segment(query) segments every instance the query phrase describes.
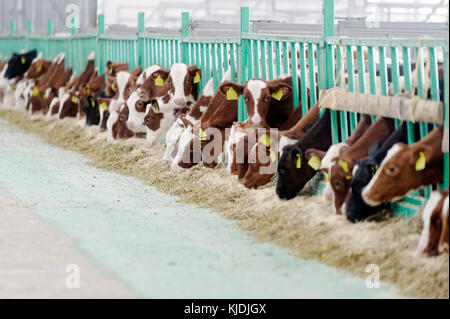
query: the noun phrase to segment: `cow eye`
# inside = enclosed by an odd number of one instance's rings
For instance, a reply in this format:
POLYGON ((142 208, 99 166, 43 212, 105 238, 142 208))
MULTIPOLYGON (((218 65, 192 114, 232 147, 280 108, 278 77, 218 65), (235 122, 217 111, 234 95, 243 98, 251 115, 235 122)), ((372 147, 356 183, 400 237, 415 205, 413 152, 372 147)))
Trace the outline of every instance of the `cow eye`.
POLYGON ((341 186, 341 182, 339 181, 337 181, 333 184, 337 187, 340 187, 341 186))
POLYGON ((245 103, 248 103, 249 101, 248 97, 245 97, 244 99, 245 103))
POLYGON ((271 101, 270 100, 270 98, 271 97, 268 96, 264 97, 264 101, 267 102, 271 101))
POLYGON ((172 84, 172 81, 170 77, 168 80, 169 85, 170 84, 172 84))
POLYGON ((391 166, 387 166, 385 172, 387 173, 385 174, 392 175, 396 175, 398 172, 398 168, 394 165, 389 165, 391 166))
POLYGON ((189 84, 190 82, 190 78, 186 78, 185 81, 186 84, 189 84))

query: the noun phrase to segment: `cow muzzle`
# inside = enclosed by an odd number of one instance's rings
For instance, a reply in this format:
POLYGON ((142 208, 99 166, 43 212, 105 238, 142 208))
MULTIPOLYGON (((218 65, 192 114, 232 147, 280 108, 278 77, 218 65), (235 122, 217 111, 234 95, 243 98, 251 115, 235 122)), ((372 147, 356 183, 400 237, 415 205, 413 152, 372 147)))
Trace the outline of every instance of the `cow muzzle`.
POLYGON ((176 98, 175 100, 174 98, 174 103, 178 106, 184 107, 186 104, 186 100, 183 98, 176 98))

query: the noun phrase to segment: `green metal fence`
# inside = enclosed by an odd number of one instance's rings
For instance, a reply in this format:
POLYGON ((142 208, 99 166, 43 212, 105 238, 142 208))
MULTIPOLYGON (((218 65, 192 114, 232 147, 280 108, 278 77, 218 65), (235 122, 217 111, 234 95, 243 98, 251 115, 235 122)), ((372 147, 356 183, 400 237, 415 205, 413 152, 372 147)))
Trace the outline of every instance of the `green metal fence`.
MULTIPOLYGON (((238 35, 227 37, 205 37, 191 36, 190 13, 183 12, 181 18, 181 31, 170 34, 147 32, 144 23, 144 13, 138 13, 137 33, 117 33, 106 29, 103 15, 98 15, 98 28, 95 34, 78 33, 73 28, 69 35, 53 35, 53 23, 49 19, 47 35, 34 35, 30 21, 27 35, 16 35, 14 21, 11 21, 9 34, 0 35, 0 54, 8 56, 23 49, 37 49, 47 59, 51 59, 61 52, 66 52, 67 66, 71 66, 76 74, 80 74, 90 52, 96 51, 96 65, 100 73, 104 72, 107 61, 129 62, 130 70, 140 65, 145 68, 156 63, 168 69, 173 63, 195 64, 203 71, 200 89, 212 78, 216 90, 224 73, 230 69, 232 78, 242 84, 252 78, 274 79, 283 74, 293 75, 293 97, 295 106, 300 100, 303 114, 318 101, 317 91, 339 85, 343 79, 338 77, 339 70, 345 69, 347 76, 347 89, 352 92, 388 95, 389 84, 394 95, 399 92, 399 67, 403 67, 405 90, 411 92, 413 88, 413 70, 411 65, 418 61, 418 87, 419 97, 423 98, 423 77, 429 78, 431 83, 431 99, 439 100, 439 90, 444 90, 444 126, 448 130, 449 122, 448 110, 449 106, 449 65, 448 38, 426 39, 391 39, 336 37, 334 25, 334 0, 323 0, 323 17, 322 34, 318 36, 300 35, 250 33, 250 12, 248 6, 240 9, 240 31, 238 35), (439 87, 437 63, 439 55, 444 65, 444 87, 439 87), (424 67, 425 51, 428 58, 428 68, 424 67), (392 80, 388 81, 388 65, 392 80), (379 79, 377 75, 376 64, 378 64, 379 79), (374 61, 377 55, 380 61, 374 61)), ((346 140, 357 126, 359 114, 342 111, 332 111, 332 139, 334 143, 346 140)), ((426 187, 400 203, 393 204, 394 210, 406 215, 413 214, 429 195, 432 187, 426 187)), ((445 152, 443 183, 438 187, 447 188, 449 184, 449 155, 445 152)), ((243 98, 239 98, 239 120, 243 122, 247 117, 243 98)), ((409 143, 414 143, 413 124, 409 123, 409 143)), ((428 133, 426 123, 421 123, 421 138, 428 133)))

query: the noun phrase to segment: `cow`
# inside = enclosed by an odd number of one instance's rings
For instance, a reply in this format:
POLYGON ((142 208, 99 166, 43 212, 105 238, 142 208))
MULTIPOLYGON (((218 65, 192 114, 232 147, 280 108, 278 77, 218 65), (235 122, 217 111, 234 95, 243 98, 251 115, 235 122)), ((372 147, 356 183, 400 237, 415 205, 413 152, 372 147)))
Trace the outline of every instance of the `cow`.
MULTIPOLYGON (((369 150, 369 156, 358 160, 353 170, 350 194, 347 199, 345 212, 347 219, 353 222, 361 221, 362 220, 377 212, 382 206, 368 206, 363 200, 361 196, 362 189, 368 184, 376 172, 383 159, 384 159, 389 149, 396 143, 407 143, 408 139, 408 134, 407 123, 403 123, 397 130, 393 132, 385 142, 375 141, 369 150)), ((414 126, 415 135, 418 136, 420 127, 419 123, 415 123, 414 126)))
POLYGON ((388 152, 376 173, 371 180, 368 185, 363 188, 362 195, 364 202, 371 206, 377 206, 381 204, 396 201, 402 198, 412 190, 419 188, 421 186, 437 183, 441 181, 443 177, 443 154, 442 149, 443 127, 439 126, 429 133, 426 137, 410 146, 403 143, 396 143, 388 152))
MULTIPOLYGON (((446 231, 447 235, 443 234, 444 237, 447 236, 447 246, 448 244, 448 199, 449 193, 447 188, 446 192, 441 190, 432 192, 428 200, 422 213, 422 218, 423 228, 417 249, 418 253, 422 254, 426 254, 429 256, 437 256, 440 252, 444 252, 445 248, 440 247, 441 234, 446 231), (447 200, 447 206, 445 210, 444 203, 447 200), (447 223, 446 227, 443 226, 447 223)), ((447 250, 448 252, 448 245, 447 250)))
POLYGON ((82 110, 86 99, 86 90, 83 89, 92 78, 96 78, 97 74, 95 70, 95 52, 92 52, 88 57, 86 65, 83 71, 75 80, 68 91, 65 92, 63 98, 61 98, 60 105, 58 113, 58 120, 61 120, 66 117, 81 117, 85 114, 82 110))
POLYGON ((449 194, 448 196, 449 191, 447 188, 447 195, 444 201, 443 206, 441 217, 442 221, 442 230, 439 242, 438 249, 438 253, 442 254, 443 253, 449 253, 449 194))
POLYGON ((276 171, 278 160, 285 146, 293 144, 303 137, 319 118, 319 109, 318 105, 314 105, 293 127, 286 131, 269 132, 267 135, 271 140, 260 140, 253 146, 249 145, 248 137, 242 135, 236 144, 236 150, 244 150, 244 163, 236 163, 236 156, 233 157, 233 163, 237 170, 238 179, 242 179, 244 186, 248 188, 257 188, 270 182, 276 171), (245 163, 246 149, 250 149, 248 164, 245 163), (273 170, 268 167, 274 167, 273 170), (275 138, 270 137, 272 134, 275 138))
POLYGON ((325 152, 319 150, 313 149, 308 149, 305 154, 308 161, 316 161, 318 166, 321 171, 325 174, 326 178, 325 186, 323 191, 323 195, 326 200, 333 201, 333 191, 330 182, 330 177, 331 167, 335 164, 336 158, 338 158, 342 151, 349 148, 351 146, 361 137, 371 124, 371 117, 368 115, 364 115, 360 120, 357 127, 348 139, 344 142, 342 142, 331 145, 329 149, 325 152))
POLYGON ((65 73, 65 54, 61 53, 54 58, 51 65, 48 70, 41 79, 33 88, 29 104, 29 111, 30 115, 39 112, 48 108, 51 102, 51 98, 48 94, 58 81, 65 73))
MULTIPOLYGON (((213 79, 211 78, 207 83, 204 88, 201 95, 196 102, 185 118, 181 117, 178 118, 166 134, 166 151, 164 155, 164 159, 167 163, 171 163, 171 169, 180 168, 187 168, 184 163, 180 163, 182 157, 185 152, 185 149, 190 147, 190 141, 194 138, 196 138, 193 133, 193 127, 198 124, 214 98, 214 94, 213 79)), ((231 81, 231 71, 229 70, 223 74, 220 84, 231 81)), ((210 110, 215 109, 216 105, 212 105, 210 110)))
MULTIPOLYGON (((330 175, 330 183, 332 190, 332 201, 334 213, 340 215, 345 209, 345 202, 350 188, 352 177, 353 168, 357 160, 367 156, 370 146, 377 140, 382 141, 386 140, 395 128, 395 123, 393 119, 380 117, 368 128, 365 126, 364 134, 352 145, 350 147, 341 149, 339 157, 334 159, 334 164, 331 168, 330 175)), ((367 119, 368 123, 370 123, 370 118, 367 119)))
POLYGON ((306 184, 317 172, 314 168, 307 164, 305 153, 307 149, 314 148, 319 150, 326 151, 331 146, 331 139, 330 110, 326 109, 321 117, 314 124, 303 137, 293 144, 284 146, 279 160, 277 169, 278 175, 276 190, 277 195, 282 199, 292 199, 301 191, 306 184))
POLYGON ((59 110, 60 102, 61 97, 64 95, 65 90, 65 86, 72 81, 74 77, 72 72, 72 68, 68 68, 60 77, 53 87, 48 87, 44 95, 45 103, 42 108, 42 113, 46 115, 47 119, 54 115, 58 114, 59 110))
POLYGON ((22 77, 28 69, 33 61, 37 56, 37 50, 32 50, 25 53, 18 54, 14 52, 8 62, 4 76, 7 79, 12 79, 16 77, 22 77))

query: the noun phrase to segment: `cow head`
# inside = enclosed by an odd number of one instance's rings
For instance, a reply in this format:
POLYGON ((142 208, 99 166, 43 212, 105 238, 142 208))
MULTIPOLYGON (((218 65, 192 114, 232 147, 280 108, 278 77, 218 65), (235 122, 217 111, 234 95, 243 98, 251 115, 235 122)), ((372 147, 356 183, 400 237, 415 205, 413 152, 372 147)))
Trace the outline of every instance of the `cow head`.
POLYGON ((381 204, 398 200, 405 196, 408 192, 421 186, 439 182, 442 178, 443 170, 441 156, 443 152, 439 149, 437 150, 430 146, 422 143, 418 143, 414 144, 410 147, 403 143, 396 143, 389 151, 381 164, 379 169, 371 180, 369 184, 363 189, 362 196, 365 202, 372 206, 377 206, 381 204), (437 156, 435 163, 430 161, 437 156))
POLYGON ((279 175, 276 188, 276 192, 281 199, 293 199, 297 194, 316 173, 314 169, 307 164, 307 159, 304 151, 299 143, 291 145, 288 145, 283 148, 282 154, 279 160, 277 171, 279 175))
POLYGON ((30 67, 25 74, 25 77, 29 79, 35 79, 40 77, 45 74, 50 67, 51 65, 51 61, 47 61, 42 59, 36 59, 30 66, 30 67))
POLYGON ((343 149, 341 149, 341 153, 339 157, 333 159, 334 163, 329 174, 330 178, 330 185, 332 189, 333 195, 333 207, 335 214, 343 214, 342 209, 349 191, 351 185, 352 177, 352 173, 354 164, 352 160, 343 154, 343 149))
POLYGON ((124 63, 118 62, 107 61, 106 68, 107 66, 107 75, 114 77, 115 77, 118 72, 123 71, 128 71, 128 67, 129 67, 127 62, 124 63))
POLYGON ((188 100, 197 100, 197 95, 198 91, 197 84, 200 80, 201 74, 201 70, 194 65, 190 66, 180 63, 174 63, 168 73, 166 69, 160 69, 154 72, 152 76, 159 85, 167 82, 168 93, 175 104, 179 107, 183 107, 187 105, 188 100))
MULTIPOLYGON (((242 181, 245 187, 255 189, 270 182, 277 169, 277 163, 279 154, 278 149, 279 136, 277 131, 268 131, 264 134, 259 134, 258 142, 254 146, 248 145, 251 149, 248 155, 248 168, 246 171, 242 181)), ((238 169, 238 173, 242 173, 238 169)))
POLYGON ((110 98, 104 98, 100 97, 96 99, 99 105, 100 120, 99 124, 101 133, 107 129, 107 124, 109 117, 110 114, 109 107, 111 100, 110 98))
POLYGON ((244 86, 236 84, 233 87, 235 94, 244 96, 244 98, 250 123, 253 125, 265 127, 269 127, 266 120, 271 104, 274 100, 282 102, 290 98, 293 90, 291 86, 283 82, 270 82, 259 79, 251 79, 244 86))
POLYGON ((444 201, 442 211, 441 217, 442 219, 442 230, 439 242, 438 251, 440 253, 449 253, 449 197, 448 193, 449 191, 447 188, 447 195, 444 201))
POLYGON ((14 53, 9 60, 7 66, 4 76, 7 79, 12 79, 18 76, 22 76, 26 72, 37 55, 37 51, 33 50, 26 53, 18 54, 14 53))
MULTIPOLYGON (((132 130, 133 132, 138 133, 146 133, 145 121, 146 107, 149 102, 141 98, 137 91, 133 91, 129 97, 127 101, 127 105, 129 110, 129 115, 127 123, 128 128, 132 130)), ((155 99, 155 103, 159 103, 156 101, 155 99)))
POLYGON ((418 252, 430 256, 434 256, 438 255, 439 242, 443 228, 442 217, 443 203, 444 203, 446 194, 442 191, 436 191, 431 194, 423 211, 422 216, 423 229, 418 246, 418 252))
POLYGON ((97 100, 89 94, 86 99, 86 101, 83 107, 83 110, 86 115, 86 126, 97 125, 100 123, 100 117, 99 104, 97 100))

